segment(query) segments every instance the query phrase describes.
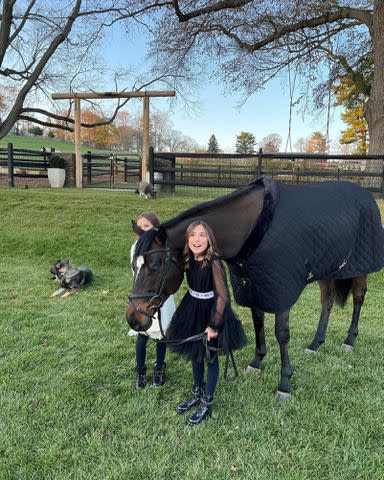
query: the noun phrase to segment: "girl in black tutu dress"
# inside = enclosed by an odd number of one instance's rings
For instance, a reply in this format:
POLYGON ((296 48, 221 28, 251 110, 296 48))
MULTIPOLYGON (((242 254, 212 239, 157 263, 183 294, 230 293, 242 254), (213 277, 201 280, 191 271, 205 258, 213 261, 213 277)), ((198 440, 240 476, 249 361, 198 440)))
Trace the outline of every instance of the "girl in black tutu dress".
MULTIPOLYGON (((225 273, 220 260, 217 256, 214 235, 210 226, 202 221, 197 221, 190 224, 186 232, 186 241, 184 251, 184 261, 189 289, 182 300, 173 317, 167 332, 167 338, 171 340, 179 340, 203 332, 207 333, 208 344, 220 348, 225 352, 239 348, 245 345, 245 336, 240 322, 231 309, 229 292, 227 287, 225 273)), ((184 355, 191 360, 194 380, 192 395, 189 399, 177 406, 178 413, 185 413, 197 405, 197 409, 188 421, 188 425, 194 425, 199 423, 211 414, 214 393, 218 380, 219 366, 217 354, 211 363, 207 363, 207 373, 206 382, 204 387, 204 371, 205 347, 202 341, 170 346, 173 350, 184 355)))

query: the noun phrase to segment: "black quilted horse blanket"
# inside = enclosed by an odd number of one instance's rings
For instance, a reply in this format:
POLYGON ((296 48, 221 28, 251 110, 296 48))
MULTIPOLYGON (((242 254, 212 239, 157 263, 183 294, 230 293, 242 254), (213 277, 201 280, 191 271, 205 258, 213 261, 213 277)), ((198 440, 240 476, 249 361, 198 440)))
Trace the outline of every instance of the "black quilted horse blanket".
POLYGON ((341 279, 350 278, 378 271, 384 266, 384 230, 381 222, 379 210, 371 193, 359 186, 348 182, 329 182, 306 185, 291 186, 275 182, 263 176, 254 183, 264 185, 265 193, 263 210, 258 222, 239 254, 228 262, 235 298, 240 305, 256 307, 266 312, 277 313, 290 309, 295 303, 308 283, 322 279, 341 279))

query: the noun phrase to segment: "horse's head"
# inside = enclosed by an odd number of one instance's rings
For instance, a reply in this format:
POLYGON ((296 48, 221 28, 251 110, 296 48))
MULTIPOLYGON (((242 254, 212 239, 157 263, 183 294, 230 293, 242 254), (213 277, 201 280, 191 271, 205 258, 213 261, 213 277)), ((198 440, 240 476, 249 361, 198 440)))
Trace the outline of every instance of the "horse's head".
POLYGON ((180 254, 170 249, 168 245, 166 232, 164 228, 160 226, 159 228, 150 230, 142 233, 136 245, 132 265, 134 272, 134 282, 132 292, 128 298, 128 303, 126 309, 126 318, 131 328, 137 331, 145 331, 151 327, 153 316, 156 312, 170 295, 176 292, 180 285, 183 278, 183 268, 180 254))

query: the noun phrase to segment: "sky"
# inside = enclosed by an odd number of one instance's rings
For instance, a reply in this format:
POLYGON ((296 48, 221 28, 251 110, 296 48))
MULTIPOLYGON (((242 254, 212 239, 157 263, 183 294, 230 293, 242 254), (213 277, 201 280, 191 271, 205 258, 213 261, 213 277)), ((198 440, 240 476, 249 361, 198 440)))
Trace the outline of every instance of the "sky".
MULTIPOLYGON (((278 133, 283 141, 281 147, 282 152, 294 150, 294 145, 300 137, 309 138, 314 131, 320 131, 325 134, 327 121, 325 113, 306 113, 304 117, 302 112, 297 109, 293 111, 291 126, 291 143, 288 142, 289 114, 289 86, 287 78, 275 79, 266 88, 250 97, 243 106, 238 107, 242 98, 238 95, 223 95, 224 86, 212 80, 202 81, 196 99, 199 105, 198 111, 187 110, 183 102, 173 100, 171 109, 169 99, 157 98, 151 99, 151 108, 167 112, 170 119, 175 129, 192 138, 203 148, 207 147, 210 135, 215 134, 220 148, 227 152, 235 151, 236 137, 243 131, 252 133, 258 143, 267 135, 271 133, 278 133)), ((116 26, 108 34, 108 39, 104 43, 102 48, 110 69, 119 68, 125 69, 132 67, 137 71, 145 68, 145 58, 147 47, 143 36, 130 36, 128 41, 120 27, 116 26)), ((330 117, 330 143, 336 142, 340 136, 340 131, 346 127, 340 118, 341 108, 333 108, 330 117)), ((100 86, 100 91, 109 91, 108 85, 100 86)))

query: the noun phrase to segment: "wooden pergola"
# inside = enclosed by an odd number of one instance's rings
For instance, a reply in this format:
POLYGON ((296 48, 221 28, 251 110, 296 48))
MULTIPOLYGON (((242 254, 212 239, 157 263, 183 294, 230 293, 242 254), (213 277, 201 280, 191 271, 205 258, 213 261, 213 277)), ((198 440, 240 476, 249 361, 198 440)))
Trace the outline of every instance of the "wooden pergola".
POLYGON ((67 99, 74 100, 74 129, 75 145, 76 167, 76 188, 82 188, 83 184, 83 166, 80 148, 81 142, 81 99, 100 99, 123 98, 143 98, 143 131, 142 154, 141 176, 144 181, 147 177, 148 165, 149 137, 149 128, 150 124, 149 117, 149 113, 150 107, 149 103, 150 97, 168 97, 175 96, 175 91, 145 91, 141 92, 110 92, 56 93, 52 94, 52 99, 57 100, 67 99))

